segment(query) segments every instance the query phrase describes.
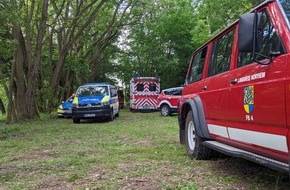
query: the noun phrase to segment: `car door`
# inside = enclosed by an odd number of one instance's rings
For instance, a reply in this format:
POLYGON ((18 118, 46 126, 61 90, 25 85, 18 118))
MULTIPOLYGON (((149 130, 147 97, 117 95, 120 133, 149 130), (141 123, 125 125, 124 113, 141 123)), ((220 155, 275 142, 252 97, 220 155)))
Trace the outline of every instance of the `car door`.
POLYGON ((227 125, 226 119, 227 117, 227 101, 229 101, 228 92, 230 85, 228 81, 231 79, 230 70, 233 44, 234 40, 235 31, 235 27, 233 27, 223 33, 214 40, 213 39, 212 45, 207 71, 206 78, 204 79, 204 83, 202 87, 202 91, 200 94, 204 108, 205 116, 209 131, 213 137, 228 138, 227 125))
POLYGON ((180 99, 182 92, 182 87, 178 88, 174 88, 171 95, 167 98, 170 100, 168 100, 170 103, 172 107, 173 108, 177 108, 178 100, 180 99))
MULTIPOLYGON (((245 147, 249 150, 262 154, 269 154, 267 150, 272 149, 276 150, 275 154, 269 156, 276 157, 279 155, 287 161, 288 153, 286 138, 287 131, 286 124, 285 89, 285 81, 288 58, 285 54, 276 57, 268 64, 269 60, 262 56, 256 57, 260 63, 251 61, 251 53, 239 53, 237 64, 237 68, 231 72, 232 78, 227 82, 232 84, 228 96, 229 101, 227 105, 228 115, 227 119, 229 124, 228 131, 230 137, 236 145, 245 147)), ((263 45, 259 53, 266 55, 271 51, 279 51, 283 54, 284 50, 282 44, 266 11, 262 11, 265 19, 263 37, 263 45)))
POLYGON ((119 104, 117 90, 114 86, 109 86, 110 90, 110 96, 111 94, 110 99, 110 104, 113 109, 113 113, 116 114, 119 112, 119 104))

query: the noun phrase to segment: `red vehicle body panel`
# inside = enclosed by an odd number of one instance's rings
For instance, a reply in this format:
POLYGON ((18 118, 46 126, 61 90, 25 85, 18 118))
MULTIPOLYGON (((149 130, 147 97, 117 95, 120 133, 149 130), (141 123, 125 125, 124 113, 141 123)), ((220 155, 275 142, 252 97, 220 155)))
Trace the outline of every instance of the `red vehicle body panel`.
POLYGON ((290 136, 289 132, 290 122, 290 39, 289 28, 284 18, 276 1, 270 1, 258 9, 261 10, 266 10, 275 28, 275 31, 280 38, 285 49, 285 53, 281 55, 275 56, 269 64, 264 65, 257 63, 253 63, 240 67, 237 66, 238 56, 238 22, 236 22, 193 53, 192 59, 187 74, 187 78, 190 76, 192 60, 203 47, 207 47, 207 53, 205 59, 201 80, 186 84, 183 89, 183 93, 178 105, 178 109, 180 123, 185 123, 185 113, 184 105, 187 101, 199 96, 202 101, 203 109, 207 127, 210 133, 210 137, 214 140, 283 162, 289 164, 289 158, 290 136), (208 69, 213 43, 221 36, 232 30, 235 32, 232 46, 229 70, 213 76, 208 76, 208 69), (253 97, 252 105, 246 105, 245 100, 249 94, 253 97))
POLYGON ((122 110, 124 107, 124 94, 123 89, 118 89, 117 91, 118 95, 119 105, 122 110))
POLYGON ((172 112, 177 112, 177 109, 178 101, 181 96, 182 91, 183 87, 173 87, 175 88, 171 88, 162 90, 160 94, 157 99, 158 103, 157 109, 159 110, 163 107, 161 106, 168 106, 171 115, 172 112))

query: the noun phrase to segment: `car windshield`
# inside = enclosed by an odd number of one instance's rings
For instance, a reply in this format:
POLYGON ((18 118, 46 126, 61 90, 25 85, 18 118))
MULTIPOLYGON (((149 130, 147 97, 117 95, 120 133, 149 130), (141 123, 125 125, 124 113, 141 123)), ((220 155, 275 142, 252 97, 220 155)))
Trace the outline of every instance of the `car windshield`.
POLYGON ((82 86, 78 89, 77 94, 79 96, 104 96, 108 95, 108 86, 82 86))
POLYGON ((288 24, 288 26, 290 26, 289 22, 290 24, 290 0, 279 0, 279 1, 281 5, 280 8, 281 6, 282 12, 283 12, 285 17, 286 17, 286 21, 288 24))

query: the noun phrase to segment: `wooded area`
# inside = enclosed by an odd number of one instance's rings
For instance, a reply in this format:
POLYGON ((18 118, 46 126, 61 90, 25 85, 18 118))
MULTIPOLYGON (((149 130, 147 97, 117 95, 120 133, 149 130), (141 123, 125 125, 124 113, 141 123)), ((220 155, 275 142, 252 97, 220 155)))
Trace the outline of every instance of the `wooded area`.
POLYGON ((59 103, 73 93, 78 86, 86 82, 99 81, 108 81, 116 84, 118 78, 125 86, 132 76, 159 76, 161 80, 161 88, 175 87, 183 84, 191 53, 199 46, 219 31, 238 18, 241 13, 248 12, 259 0, 242 0, 237 2, 230 0, 120 0, 113 1, 99 0, 0 0, 0 102, 4 102, 3 106, 7 111, 7 123, 13 122, 24 119, 30 119, 36 117, 41 112, 49 112, 54 111, 59 103))

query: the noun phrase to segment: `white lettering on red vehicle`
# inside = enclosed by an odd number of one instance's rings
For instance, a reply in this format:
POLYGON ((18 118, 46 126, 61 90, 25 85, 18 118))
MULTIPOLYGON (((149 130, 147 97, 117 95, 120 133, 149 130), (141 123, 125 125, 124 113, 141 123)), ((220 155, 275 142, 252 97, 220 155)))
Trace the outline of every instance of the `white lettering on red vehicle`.
POLYGON ((254 116, 252 115, 246 115, 246 121, 254 121, 254 116))
POLYGON ((239 78, 238 79, 238 83, 248 82, 251 81, 259 79, 265 78, 266 74, 265 72, 259 72, 261 73, 257 73, 255 74, 246 76, 239 78))
POLYGON ((249 76, 245 76, 238 79, 238 83, 247 82, 251 80, 250 74, 249 76))

